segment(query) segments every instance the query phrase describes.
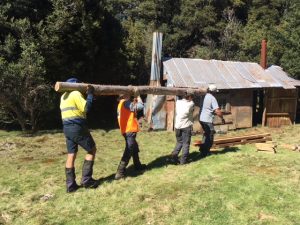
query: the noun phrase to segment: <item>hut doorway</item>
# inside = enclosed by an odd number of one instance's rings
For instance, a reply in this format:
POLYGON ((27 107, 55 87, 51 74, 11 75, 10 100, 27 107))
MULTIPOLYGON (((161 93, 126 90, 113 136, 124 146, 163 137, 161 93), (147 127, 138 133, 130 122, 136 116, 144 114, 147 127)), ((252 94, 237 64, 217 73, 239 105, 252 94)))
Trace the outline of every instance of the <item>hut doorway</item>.
POLYGON ((264 91, 262 90, 254 90, 253 93, 253 115, 252 124, 253 126, 257 126, 258 124, 262 124, 262 119, 264 107, 264 91))

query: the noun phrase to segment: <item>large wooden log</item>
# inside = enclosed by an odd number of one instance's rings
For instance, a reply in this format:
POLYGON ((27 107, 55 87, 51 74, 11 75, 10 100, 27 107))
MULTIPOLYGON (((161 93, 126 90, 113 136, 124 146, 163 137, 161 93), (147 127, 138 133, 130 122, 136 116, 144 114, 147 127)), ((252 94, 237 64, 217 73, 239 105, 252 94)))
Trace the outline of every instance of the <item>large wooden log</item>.
MULTIPOLYGON (((101 85, 91 84, 95 89, 94 95, 111 95, 128 94, 132 96, 136 96, 144 94, 165 95, 174 95, 183 96, 187 92, 193 93, 195 95, 203 95, 206 93, 206 89, 188 88, 183 88, 163 87, 141 86, 127 86, 105 85, 101 85)), ((56 92, 63 92, 77 90, 81 92, 85 92, 88 84, 86 83, 76 83, 60 82, 56 82, 55 87, 56 92)))

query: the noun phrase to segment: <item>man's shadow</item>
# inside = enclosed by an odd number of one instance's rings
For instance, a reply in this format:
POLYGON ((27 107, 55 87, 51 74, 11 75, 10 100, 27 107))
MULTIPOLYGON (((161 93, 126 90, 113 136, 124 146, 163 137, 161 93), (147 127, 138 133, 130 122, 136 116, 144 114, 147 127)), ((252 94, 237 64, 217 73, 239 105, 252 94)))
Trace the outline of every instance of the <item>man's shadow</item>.
MULTIPOLYGON (((133 165, 131 165, 126 168, 126 174, 125 178, 119 180, 123 180, 127 178, 128 177, 136 177, 141 175, 147 171, 148 169, 148 165, 146 170, 139 171, 135 170, 133 165)), ((110 175, 105 177, 99 178, 100 179, 96 180, 96 184, 97 188, 104 183, 110 183, 114 181, 116 181, 115 178, 115 173, 114 173, 110 175)))
MULTIPOLYGON (((164 167, 168 167, 170 165, 176 165, 179 163, 172 161, 171 155, 165 155, 159 157, 147 164, 147 169, 142 171, 137 171, 135 170, 133 165, 132 164, 126 168, 126 177, 136 177, 141 175, 150 170, 164 167)), ((217 151, 212 151, 210 155, 209 155, 204 158, 207 158, 213 155, 217 155, 224 154, 231 152, 236 152, 240 150, 238 147, 225 147, 224 149, 217 151)), ((190 153, 188 159, 188 163, 192 163, 200 160, 203 159, 198 151, 197 151, 190 153)), ((107 182, 110 183, 114 181, 115 173, 105 177, 101 178, 97 180, 97 185, 99 186, 102 184, 107 182)))
MULTIPOLYGON (((165 155, 160 157, 159 157, 154 160, 147 165, 147 170, 155 169, 157 168, 166 167, 170 165, 177 165, 178 163, 179 162, 174 162, 171 157, 171 155, 165 155)), ((223 149, 218 151, 214 151, 208 156, 204 157, 206 158, 210 156, 211 155, 214 155, 225 154, 229 152, 236 152, 240 150, 238 147, 227 147, 223 149)), ((188 164, 191 163, 198 161, 204 158, 201 156, 199 151, 195 151, 195 152, 190 153, 188 159, 188 164)))
MULTIPOLYGON (((128 177, 136 177, 141 175, 147 171, 148 169, 148 165, 146 170, 143 170, 139 171, 135 170, 133 165, 131 165, 126 168, 126 174, 125 178, 119 180, 123 180, 127 178, 128 177)), ((110 183, 114 181, 116 181, 115 178, 115 173, 114 173, 110 175, 105 177, 100 178, 96 181, 97 185, 97 187, 103 184, 104 183, 110 183)))

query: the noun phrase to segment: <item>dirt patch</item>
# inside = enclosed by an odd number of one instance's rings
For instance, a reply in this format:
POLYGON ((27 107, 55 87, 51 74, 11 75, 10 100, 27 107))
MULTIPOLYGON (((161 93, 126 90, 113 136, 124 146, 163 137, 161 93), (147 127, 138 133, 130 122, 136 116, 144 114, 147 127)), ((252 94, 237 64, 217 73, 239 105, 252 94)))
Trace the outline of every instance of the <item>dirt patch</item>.
POLYGON ((261 220, 276 220, 276 217, 272 216, 273 215, 268 215, 262 212, 261 211, 258 215, 258 219, 261 220))
POLYGON ((43 143, 49 140, 49 137, 47 136, 41 136, 43 137, 39 137, 35 139, 36 142, 43 143))
POLYGON ((57 159, 49 158, 44 160, 43 159, 42 163, 49 164, 51 164, 57 161, 57 159))
POLYGON ((249 168, 251 169, 250 170, 255 173, 264 174, 273 175, 277 175, 278 173, 278 169, 276 167, 270 166, 253 166, 249 168))

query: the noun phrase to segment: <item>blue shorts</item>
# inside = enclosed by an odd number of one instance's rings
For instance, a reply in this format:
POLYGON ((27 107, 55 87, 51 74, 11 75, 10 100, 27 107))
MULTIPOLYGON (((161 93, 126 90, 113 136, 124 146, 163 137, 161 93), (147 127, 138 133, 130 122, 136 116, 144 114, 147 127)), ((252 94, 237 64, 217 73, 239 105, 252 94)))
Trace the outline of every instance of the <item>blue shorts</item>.
POLYGON ((64 125, 63 130, 66 138, 66 142, 68 153, 76 153, 78 150, 78 145, 79 145, 88 152, 92 151, 95 147, 95 143, 88 129, 85 125, 73 124, 69 124, 71 125, 64 125))

